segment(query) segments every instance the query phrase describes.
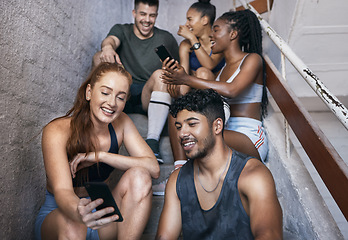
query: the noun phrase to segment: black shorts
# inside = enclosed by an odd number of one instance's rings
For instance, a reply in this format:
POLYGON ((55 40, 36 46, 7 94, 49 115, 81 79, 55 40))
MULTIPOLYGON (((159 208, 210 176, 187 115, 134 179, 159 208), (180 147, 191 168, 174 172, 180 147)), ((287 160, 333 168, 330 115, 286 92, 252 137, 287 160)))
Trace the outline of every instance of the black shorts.
POLYGON ((124 110, 124 112, 128 114, 133 113, 137 113, 146 115, 146 113, 143 109, 142 106, 141 97, 142 91, 144 87, 145 83, 133 83, 130 88, 130 96, 129 100, 127 100, 124 110))

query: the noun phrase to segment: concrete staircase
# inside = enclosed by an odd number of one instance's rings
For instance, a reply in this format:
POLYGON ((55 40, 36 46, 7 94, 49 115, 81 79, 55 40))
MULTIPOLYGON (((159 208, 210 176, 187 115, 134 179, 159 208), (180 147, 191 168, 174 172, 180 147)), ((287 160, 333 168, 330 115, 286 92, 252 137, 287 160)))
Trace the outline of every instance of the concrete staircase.
MULTIPOLYGON (((313 100, 312 98, 307 99, 305 98, 301 100, 313 119, 324 133, 332 145, 345 163, 348 166, 348 131, 334 115, 332 112, 325 108, 324 104, 318 99, 313 100)), ((325 185, 317 172, 315 168, 292 131, 290 131, 290 138, 297 152, 300 156, 324 200, 336 222, 345 240, 348 240, 348 223, 325 185)), ((338 97, 342 104, 348 107, 348 96, 344 97, 338 97)))
MULTIPOLYGON (((288 159, 284 154, 283 158, 290 162, 297 169, 287 169, 293 174, 300 179, 302 186, 306 186, 306 191, 313 191, 317 188, 318 195, 311 193, 310 198, 306 199, 305 194, 296 201, 303 201, 305 206, 309 202, 311 206, 315 206, 314 202, 321 198, 322 200, 318 206, 324 209, 327 208, 335 224, 331 225, 332 229, 336 224, 343 238, 321 238, 324 239, 343 239, 348 240, 348 223, 341 212, 319 175, 291 128, 289 129, 290 139, 290 158, 288 159), (306 181, 306 175, 301 171, 308 171, 308 177, 312 180, 306 181), (298 156, 299 161, 298 162, 294 160, 294 156, 298 156), (313 180, 313 186, 309 183, 313 180)), ((313 120, 323 132, 337 152, 348 166, 348 132, 331 111, 328 110, 324 103, 323 104, 319 98, 302 98, 300 100, 306 110, 307 109, 313 120)), ((276 121, 282 128, 277 129, 277 139, 273 139, 273 144, 277 145, 278 147, 285 142, 285 136, 280 134, 285 132, 284 118, 280 111, 271 98, 270 105, 272 110, 268 117, 274 118, 273 125, 276 121)), ((324 226, 328 226, 328 224, 332 224, 330 218, 324 218, 319 210, 314 207, 311 211, 319 220, 322 216, 322 220, 320 223, 320 228, 324 229, 324 226)), ((348 97, 340 97, 339 99, 346 107, 348 103, 348 97)), ((290 237, 284 235, 284 239, 300 239, 290 233, 290 237)), ((275 132, 274 129, 267 128, 267 133, 272 136, 275 132)), ((304 192, 304 191, 295 186, 297 184, 291 183, 298 192, 304 192)), ((319 226, 317 223, 313 223, 313 229, 319 226)), ((278 180, 282 177, 274 175, 275 179, 278 180)), ((304 206, 307 212, 309 207, 304 206)), ((269 118, 265 120, 268 122, 269 118)), ((273 174, 277 172, 274 170, 273 174)), ((286 202, 290 201, 288 198, 286 202)))

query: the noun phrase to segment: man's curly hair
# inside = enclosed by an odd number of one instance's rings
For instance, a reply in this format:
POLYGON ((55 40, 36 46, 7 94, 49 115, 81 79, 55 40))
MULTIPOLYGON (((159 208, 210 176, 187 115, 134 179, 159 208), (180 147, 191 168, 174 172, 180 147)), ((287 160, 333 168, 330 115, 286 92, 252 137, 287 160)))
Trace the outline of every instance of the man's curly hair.
POLYGON ((203 89, 205 90, 198 89, 194 89, 185 95, 180 97, 173 102, 170 108, 170 112, 173 117, 176 118, 178 113, 183 110, 193 111, 201 114, 207 117, 209 123, 212 124, 217 118, 221 118, 223 122, 225 121, 224 106, 223 99, 215 90, 211 89, 203 89))

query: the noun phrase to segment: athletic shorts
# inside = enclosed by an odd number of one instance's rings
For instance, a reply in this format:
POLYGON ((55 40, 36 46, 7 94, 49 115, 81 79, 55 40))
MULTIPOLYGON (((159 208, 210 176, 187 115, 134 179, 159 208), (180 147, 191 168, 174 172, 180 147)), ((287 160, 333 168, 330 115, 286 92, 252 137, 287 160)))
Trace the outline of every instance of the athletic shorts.
POLYGON ((231 130, 233 131, 242 133, 248 137, 253 143, 259 154, 263 163, 264 161, 265 163, 267 155, 268 151, 268 140, 261 121, 255 119, 243 117, 230 117, 225 126, 226 131, 227 130, 231 130))
POLYGON ((124 110, 124 112, 128 114, 133 113, 138 113, 146 115, 146 112, 143 110, 142 105, 141 97, 142 91, 144 87, 145 83, 133 83, 130 88, 130 97, 127 101, 124 110))
MULTIPOLYGON (((41 227, 44 220, 47 215, 54 210, 58 208, 53 194, 49 193, 46 189, 46 198, 44 203, 41 207, 35 222, 35 239, 40 240, 41 240, 41 227)), ((90 228, 87 228, 87 235, 86 240, 99 240, 98 230, 94 230, 90 228)))

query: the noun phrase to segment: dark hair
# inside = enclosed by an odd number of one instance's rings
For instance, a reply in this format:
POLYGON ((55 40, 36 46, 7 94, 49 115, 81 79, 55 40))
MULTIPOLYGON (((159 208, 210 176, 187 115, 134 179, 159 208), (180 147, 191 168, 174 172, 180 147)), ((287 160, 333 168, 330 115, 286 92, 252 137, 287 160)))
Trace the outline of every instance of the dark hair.
POLYGON ((173 102, 170 108, 170 112, 173 117, 176 118, 179 112, 185 109, 189 111, 197 112, 207 117, 209 123, 212 124, 217 118, 221 118, 225 122, 224 106, 223 99, 215 90, 211 89, 193 89, 185 95, 178 98, 173 102))
POLYGON ((261 120, 267 115, 267 107, 268 101, 266 85, 266 80, 265 65, 262 54, 262 30, 258 19, 256 15, 248 9, 247 10, 237 11, 233 11, 224 13, 219 19, 223 20, 230 25, 230 29, 238 31, 238 41, 241 48, 244 52, 251 53, 256 53, 260 55, 263 61, 263 90, 261 106, 261 120))
MULTIPOLYGON (((129 83, 129 87, 132 83, 132 78, 130 74, 120 65, 116 63, 109 63, 105 62, 100 64, 93 70, 79 89, 73 106, 67 113, 64 117, 71 116, 71 120, 70 125, 71 134, 67 142, 66 148, 69 162, 79 153, 84 153, 95 152, 97 148, 94 143, 98 143, 92 133, 93 129, 93 124, 90 117, 90 108, 89 101, 86 100, 86 89, 89 83, 92 89, 97 81, 106 73, 111 72, 116 72, 126 77, 129 83)), ((78 178, 77 179, 81 181, 87 177, 88 168, 82 169, 77 174, 78 178)))
POLYGON ((156 6, 158 10, 159 4, 159 0, 135 0, 134 3, 134 8, 137 9, 138 5, 141 3, 151 6, 156 6))
POLYGON ((210 25, 212 26, 214 22, 216 15, 216 8, 214 5, 210 4, 210 0, 199 0, 199 1, 194 3, 189 7, 191 8, 196 10, 196 11, 201 13, 201 17, 207 16, 209 19, 210 25))

